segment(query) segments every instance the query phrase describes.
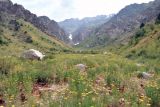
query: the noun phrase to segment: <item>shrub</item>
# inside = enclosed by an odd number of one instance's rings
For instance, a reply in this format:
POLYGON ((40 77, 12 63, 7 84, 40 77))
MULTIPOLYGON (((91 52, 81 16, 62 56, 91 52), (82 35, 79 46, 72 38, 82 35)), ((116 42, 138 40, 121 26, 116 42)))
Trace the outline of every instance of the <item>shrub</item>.
POLYGON ((25 42, 30 43, 32 43, 33 42, 32 37, 28 36, 25 41, 25 42))
POLYGON ((0 36, 0 45, 7 44, 8 43, 6 39, 4 37, 0 36))
POLYGON ((105 80, 108 86, 112 86, 110 85, 112 84, 120 85, 120 80, 116 77, 114 75, 110 74, 110 76, 109 74, 105 80))
POLYGON ((136 54, 139 56, 143 56, 144 58, 147 54, 145 50, 142 50, 136 54))
POLYGON ((140 29, 140 30, 136 32, 135 38, 143 37, 144 36, 146 32, 145 29, 140 29))
POLYGON ((141 23, 140 28, 142 28, 146 25, 144 23, 141 23))
POLYGON ((51 83, 52 77, 51 72, 46 71, 42 72, 44 71, 37 71, 34 76, 33 78, 33 82, 34 82, 40 85, 45 85, 49 83, 50 81, 51 83))
POLYGON ((159 14, 156 19, 155 24, 160 24, 160 14, 159 14))

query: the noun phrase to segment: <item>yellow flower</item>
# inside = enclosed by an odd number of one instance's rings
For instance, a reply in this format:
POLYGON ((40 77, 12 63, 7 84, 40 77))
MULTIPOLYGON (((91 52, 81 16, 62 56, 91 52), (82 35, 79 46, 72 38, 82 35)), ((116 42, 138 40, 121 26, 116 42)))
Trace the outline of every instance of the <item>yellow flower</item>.
POLYGON ((85 97, 86 95, 86 93, 82 93, 82 96, 85 97))
POLYGON ((111 84, 112 89, 115 85, 113 84, 111 84))
POLYGON ((15 107, 15 105, 10 106, 13 107, 15 107))
POLYGON ((66 97, 63 99, 67 100, 69 98, 66 97))
POLYGON ((141 94, 140 99, 144 99, 144 96, 142 95, 141 94))
POLYGON ((92 101, 95 101, 97 99, 94 97, 93 96, 92 101))
POLYGON ((143 102, 144 100, 143 99, 139 99, 139 102, 143 102))
POLYGON ((151 104, 147 103, 147 106, 151 106, 151 104))

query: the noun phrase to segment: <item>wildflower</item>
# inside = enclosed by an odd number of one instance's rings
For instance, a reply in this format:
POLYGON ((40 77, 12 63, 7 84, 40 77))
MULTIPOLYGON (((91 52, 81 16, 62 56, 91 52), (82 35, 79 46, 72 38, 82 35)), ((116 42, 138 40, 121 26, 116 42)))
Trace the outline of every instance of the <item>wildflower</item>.
POLYGON ((93 96, 92 101, 95 101, 97 99, 94 97, 93 96))
POLYGON ((111 84, 112 89, 115 85, 113 84, 111 84))
POLYGON ((66 97, 63 99, 67 100, 69 98, 66 97))
POLYGON ((151 106, 151 104, 147 103, 147 106, 151 106))
POLYGON ((139 99, 139 101, 140 103, 144 101, 143 99, 139 99))
POLYGON ((15 107, 15 105, 10 106, 13 107, 15 107))
POLYGON ((95 92, 96 95, 99 95, 97 94, 99 93, 95 92))
POLYGON ((144 99, 144 96, 142 95, 141 94, 140 99, 144 99))
POLYGON ((85 97, 86 95, 86 93, 82 93, 82 96, 85 97))

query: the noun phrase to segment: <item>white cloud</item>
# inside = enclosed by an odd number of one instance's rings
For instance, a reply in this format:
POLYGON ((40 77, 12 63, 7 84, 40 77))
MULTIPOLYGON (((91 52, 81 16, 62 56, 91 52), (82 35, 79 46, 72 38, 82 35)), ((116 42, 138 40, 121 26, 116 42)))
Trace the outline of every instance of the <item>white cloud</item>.
POLYGON ((121 9, 127 5, 134 3, 145 3, 154 0, 11 0, 15 3, 22 4, 25 8, 29 10, 33 13, 37 14, 39 16, 45 15, 50 17, 52 19, 59 21, 70 18, 81 18, 86 17, 99 15, 106 14, 106 15, 109 14, 116 13, 121 9))

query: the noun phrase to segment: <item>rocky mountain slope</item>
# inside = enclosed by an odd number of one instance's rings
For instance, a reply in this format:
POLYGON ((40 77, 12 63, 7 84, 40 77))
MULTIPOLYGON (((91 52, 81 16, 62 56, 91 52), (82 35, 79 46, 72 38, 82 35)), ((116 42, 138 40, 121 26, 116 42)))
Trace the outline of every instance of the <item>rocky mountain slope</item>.
POLYGON ((73 19, 75 18, 65 20, 61 22, 59 22, 59 24, 63 29, 70 34, 72 34, 73 37, 72 38, 73 43, 78 43, 84 40, 85 40, 86 36, 87 38, 89 34, 96 28, 108 21, 113 15, 107 15, 109 16, 103 15, 98 15, 100 16, 92 17, 87 17, 80 20, 81 19, 73 19))
POLYGON ((160 12, 160 2, 159 0, 155 0, 154 2, 139 4, 134 4, 127 6, 123 9, 116 15, 113 17, 107 22, 98 28, 92 33, 90 35, 92 36, 89 38, 84 42, 82 43, 87 43, 82 45, 85 47, 95 47, 100 45, 103 46, 109 45, 115 43, 121 42, 122 44, 121 40, 123 40, 123 43, 127 42, 129 40, 125 39, 128 38, 133 35, 136 30, 142 25, 144 24, 144 25, 156 19, 156 18, 160 12), (124 41, 124 39, 127 40, 127 41, 124 41))
POLYGON ((68 39, 67 35, 62 28, 60 28, 58 24, 53 20, 52 20, 45 16, 39 17, 38 17, 34 14, 27 10, 22 6, 17 4, 13 4, 10 0, 4 0, 0 1, 0 10, 1 12, 5 12, 9 14, 14 15, 19 18, 21 18, 28 22, 32 23, 32 24, 44 32, 52 36, 57 36, 55 37, 66 42, 68 41, 68 39))
POLYGON ((40 30, 30 23, 21 18, 17 18, 15 15, 7 14, 9 13, 0 12, 0 51, 1 49, 0 54, 3 56, 12 55, 19 56, 24 50, 29 49, 36 49, 47 54, 52 53, 63 52, 69 49, 66 45, 55 37, 48 36, 48 35, 40 30))

